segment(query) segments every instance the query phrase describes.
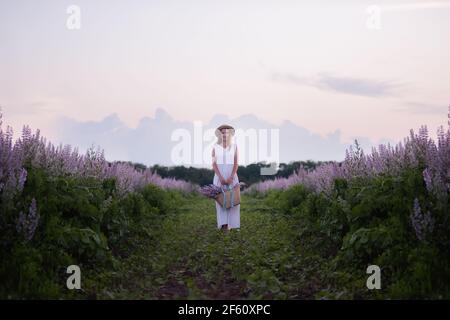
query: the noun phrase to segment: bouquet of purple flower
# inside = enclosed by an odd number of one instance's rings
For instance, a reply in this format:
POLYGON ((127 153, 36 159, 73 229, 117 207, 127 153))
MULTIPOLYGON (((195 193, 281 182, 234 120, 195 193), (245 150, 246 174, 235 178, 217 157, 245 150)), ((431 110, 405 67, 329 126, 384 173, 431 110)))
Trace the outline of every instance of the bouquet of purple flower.
POLYGON ((213 184, 209 184, 209 185, 202 186, 200 189, 200 193, 205 196, 209 198, 215 199, 220 192, 221 194, 221 187, 217 186, 213 184))
MULTIPOLYGON (((209 184, 209 185, 202 186, 200 189, 200 193, 205 196, 209 198, 216 199, 218 194, 222 193, 222 190, 220 186, 217 186, 213 184, 209 184)), ((234 188, 238 185, 241 186, 245 185, 245 183, 241 182, 239 183, 237 183, 231 187, 234 188)))
POLYGON ((213 184, 206 185, 200 188, 200 193, 205 196, 209 198, 214 199, 222 206, 227 209, 231 207, 240 203, 240 187, 244 183, 236 183, 234 186, 228 185, 220 187, 213 184))

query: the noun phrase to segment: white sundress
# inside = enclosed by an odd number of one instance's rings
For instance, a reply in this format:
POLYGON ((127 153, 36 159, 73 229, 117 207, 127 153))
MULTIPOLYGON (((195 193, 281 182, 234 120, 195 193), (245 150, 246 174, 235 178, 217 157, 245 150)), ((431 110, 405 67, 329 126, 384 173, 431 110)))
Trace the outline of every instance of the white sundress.
MULTIPOLYGON (((215 154, 215 158, 218 169, 224 179, 227 179, 231 174, 233 170, 234 162, 234 156, 237 149, 237 145, 233 143, 226 149, 216 143, 214 146, 215 154)), ((224 209, 220 204, 215 201, 216 206, 217 220, 217 227, 220 229, 222 225, 227 224, 229 229, 236 228, 240 228, 240 204, 228 209, 224 209)), ((217 186, 221 186, 220 180, 218 176, 214 174, 213 184, 217 186)), ((240 182, 236 173, 233 178, 232 186, 240 182)))

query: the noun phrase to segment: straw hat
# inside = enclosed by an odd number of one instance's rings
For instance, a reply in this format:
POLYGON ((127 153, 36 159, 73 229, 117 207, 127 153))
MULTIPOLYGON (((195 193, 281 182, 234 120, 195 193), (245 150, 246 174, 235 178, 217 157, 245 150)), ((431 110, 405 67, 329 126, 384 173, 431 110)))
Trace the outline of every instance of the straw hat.
POLYGON ((232 126, 224 124, 220 126, 215 130, 215 135, 218 137, 222 136, 221 135, 221 130, 224 129, 231 129, 231 135, 234 136, 235 132, 235 130, 232 126))

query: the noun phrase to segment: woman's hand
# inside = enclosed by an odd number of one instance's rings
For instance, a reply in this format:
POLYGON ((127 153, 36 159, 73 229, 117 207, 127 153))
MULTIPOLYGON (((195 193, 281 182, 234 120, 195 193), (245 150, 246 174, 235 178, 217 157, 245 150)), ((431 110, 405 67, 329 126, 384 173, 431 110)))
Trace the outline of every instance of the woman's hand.
POLYGON ((233 177, 230 176, 229 178, 225 180, 226 184, 228 185, 232 184, 233 180, 233 177))
POLYGON ((228 180, 224 179, 221 175, 219 178, 219 179, 222 185, 226 185, 227 184, 226 181, 228 180))

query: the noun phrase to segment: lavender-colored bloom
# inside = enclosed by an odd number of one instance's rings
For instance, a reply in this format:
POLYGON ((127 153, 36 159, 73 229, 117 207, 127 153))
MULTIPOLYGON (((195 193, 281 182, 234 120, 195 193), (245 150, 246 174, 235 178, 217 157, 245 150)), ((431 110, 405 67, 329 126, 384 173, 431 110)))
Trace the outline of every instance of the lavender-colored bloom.
MULTIPOLYGON (((449 128, 445 133, 442 128, 438 130, 438 139, 437 143, 430 138, 426 126, 420 127, 418 135, 411 130, 410 135, 396 145, 381 145, 377 148, 373 148, 371 154, 365 155, 357 142, 346 151, 345 159, 342 163, 332 162, 318 166, 315 170, 309 171, 301 168, 290 177, 264 181, 248 188, 246 192, 266 192, 271 189, 284 189, 294 184, 302 183, 312 191, 330 193, 333 189, 333 183, 336 178, 343 178, 349 181, 355 178, 371 178, 381 174, 396 175, 409 168, 427 168, 424 173, 424 177, 427 188, 439 201, 447 202, 450 185, 450 123, 449 128)), ((170 178, 163 178, 149 169, 143 171, 135 169, 131 164, 118 162, 109 163, 105 158, 103 150, 90 148, 85 155, 79 154, 77 148, 72 149, 69 145, 54 146, 40 135, 39 129, 33 134, 28 126, 23 126, 22 135, 15 143, 12 138, 13 132, 9 126, 5 133, 0 127, 0 195, 4 201, 12 198, 17 192, 21 191, 26 180, 26 175, 22 166, 26 162, 37 168, 45 169, 50 176, 71 175, 77 177, 91 177, 101 180, 109 178, 116 178, 119 195, 136 190, 150 183, 165 189, 177 189, 187 192, 199 191, 199 187, 190 183, 170 178)), ((450 121, 450 106, 449 108, 449 123, 450 121)), ((0 111, 0 121, 2 116, 0 111)))
MULTIPOLYGON (((111 163, 105 159, 103 150, 92 147, 83 155, 78 153, 78 149, 67 145, 55 146, 41 137, 39 129, 33 134, 29 126, 23 126, 21 138, 13 142, 13 132, 11 126, 4 132, 0 125, 0 196, 5 200, 12 200, 16 192, 21 192, 25 183, 27 174, 23 167, 25 162, 33 167, 43 169, 51 176, 67 175, 84 178, 89 177, 101 180, 111 178, 116 178, 119 195, 124 195, 128 192, 134 191, 148 184, 154 184, 165 189, 178 189, 184 192, 193 192, 198 190, 198 186, 188 182, 171 178, 162 178, 157 174, 149 169, 143 170, 138 170, 128 163, 116 162, 111 163)), ((2 116, 0 111, 0 120, 2 116)))
POLYGON ((37 228, 40 216, 37 212, 36 200, 33 198, 30 206, 28 215, 26 215, 22 212, 20 212, 16 227, 17 232, 21 233, 24 237, 26 241, 30 241, 33 237, 35 233, 36 228, 37 228))
POLYGON ((200 193, 206 197, 214 199, 220 192, 221 194, 221 189, 220 187, 213 184, 209 184, 209 185, 202 186, 200 189, 200 193))
POLYGON ((427 189, 430 193, 432 190, 432 182, 431 173, 429 168, 426 168, 423 172, 423 176, 426 186, 427 189))
POLYGON ((264 193, 271 189, 285 189, 294 184, 300 183, 312 191, 328 194, 333 191, 333 183, 336 178, 343 178, 350 181, 356 178, 370 179, 379 175, 387 175, 396 176, 408 169, 426 168, 423 172, 423 177, 428 191, 436 197, 441 203, 447 203, 450 190, 450 105, 449 108, 449 128, 445 133, 443 128, 439 128, 437 134, 438 139, 437 143, 430 138, 426 126, 421 126, 417 135, 412 129, 409 136, 394 146, 382 144, 372 150, 371 154, 365 155, 357 143, 345 151, 345 159, 342 163, 333 162, 320 165, 314 170, 308 171, 301 168, 288 178, 276 178, 272 180, 267 180, 254 184, 244 191, 249 193, 253 192, 264 193))
POLYGON ((410 217, 412 225, 415 231, 417 238, 421 241, 425 240, 428 235, 432 233, 434 226, 434 222, 429 211, 428 210, 426 214, 422 214, 419 202, 417 198, 414 198, 413 211, 410 217))
MULTIPOLYGON (((209 185, 202 186, 199 191, 201 194, 209 198, 215 199, 219 193, 223 192, 222 191, 221 187, 213 184, 209 184, 209 185)), ((239 183, 237 183, 231 187, 235 188, 234 187, 239 183)), ((239 185, 243 185, 245 184, 241 182, 239 185)))
POLYGON ((23 191, 24 185, 26 181, 27 175, 27 170, 24 168, 23 168, 20 174, 18 186, 18 191, 21 192, 23 191))

